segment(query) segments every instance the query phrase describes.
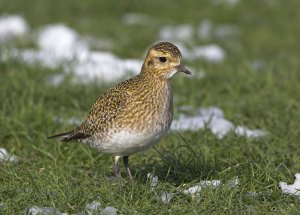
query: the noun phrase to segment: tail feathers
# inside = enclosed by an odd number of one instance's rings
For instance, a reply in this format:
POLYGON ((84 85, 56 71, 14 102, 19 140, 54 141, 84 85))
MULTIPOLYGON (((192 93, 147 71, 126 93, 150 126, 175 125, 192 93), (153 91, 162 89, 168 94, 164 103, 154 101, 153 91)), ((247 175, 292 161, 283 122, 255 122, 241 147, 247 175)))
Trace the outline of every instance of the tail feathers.
POLYGON ((84 139, 90 136, 90 135, 82 133, 83 132, 79 132, 69 131, 71 132, 67 132, 55 135, 48 137, 48 139, 56 139, 60 141, 65 142, 73 140, 77 140, 84 139))

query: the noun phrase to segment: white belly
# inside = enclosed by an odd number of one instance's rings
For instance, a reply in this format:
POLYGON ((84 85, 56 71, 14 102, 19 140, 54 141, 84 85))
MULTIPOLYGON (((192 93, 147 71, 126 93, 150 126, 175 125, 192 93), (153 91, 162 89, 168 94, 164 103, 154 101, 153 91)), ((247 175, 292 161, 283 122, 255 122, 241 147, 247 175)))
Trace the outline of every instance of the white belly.
POLYGON ((160 140, 167 131, 167 129, 161 130, 159 132, 149 133, 140 133, 132 131, 128 129, 124 130, 120 131, 120 132, 109 135, 110 136, 109 140, 101 142, 97 142, 97 140, 93 143, 94 147, 101 151, 105 153, 108 153, 120 156, 130 155, 134 153, 148 149, 151 146, 160 140))

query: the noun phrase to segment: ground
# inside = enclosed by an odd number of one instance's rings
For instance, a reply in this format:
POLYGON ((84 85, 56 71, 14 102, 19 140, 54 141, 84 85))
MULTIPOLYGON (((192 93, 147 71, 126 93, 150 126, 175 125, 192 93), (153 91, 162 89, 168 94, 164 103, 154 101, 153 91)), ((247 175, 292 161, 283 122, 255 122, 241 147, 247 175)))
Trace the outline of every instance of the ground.
MULTIPOLYGON (((280 181, 292 183, 296 173, 300 171, 300 124, 300 60, 299 1, 261 0, 220 1, 123 1, 119 2, 105 1, 54 0, 10 1, 0 0, 0 14, 18 14, 24 17, 32 29, 37 29, 46 25, 56 23, 63 23, 74 29, 83 35, 99 38, 109 38, 113 44, 112 53, 122 58, 134 58, 141 59, 147 47, 159 38, 159 31, 163 26, 170 25, 188 24, 197 29, 203 19, 209 20, 215 25, 231 24, 238 28, 238 34, 229 38, 221 38, 212 36, 205 40, 199 39, 196 32, 185 44, 189 47, 210 44, 219 44, 225 51, 226 57, 221 63, 211 63, 204 60, 191 60, 183 56, 184 62, 197 72, 204 71, 204 78, 188 78, 179 73, 173 80, 175 117, 178 118, 181 106, 190 106, 192 114, 200 107, 218 106, 222 109, 226 118, 236 124, 246 126, 252 129, 261 129, 269 133, 266 137, 255 139, 238 136, 232 132, 220 140, 207 129, 194 131, 169 133, 161 142, 147 152, 134 155, 130 159, 135 181, 131 184, 126 177, 126 171, 122 167, 123 183, 121 192, 117 192, 117 186, 108 179, 113 174, 111 157, 96 151, 84 145, 49 141, 46 136, 69 130, 73 127, 65 121, 57 124, 53 119, 58 116, 65 120, 71 117, 85 118, 94 100, 113 84, 94 83, 87 84, 73 83, 71 77, 65 79, 62 85, 54 86, 45 84, 47 76, 62 72, 61 68, 48 69, 38 65, 29 65, 13 60, 0 62, 0 145, 19 158, 19 163, 0 162, 0 214, 22 214, 25 209, 34 205, 42 207, 54 207, 69 214, 74 214, 83 210, 87 204, 95 200, 100 201, 102 206, 114 206, 120 214, 297 214, 300 209, 300 197, 283 195, 279 185, 280 181), (179 191, 194 185, 201 180, 221 180, 225 183, 237 177, 240 184, 234 188, 227 186, 204 190, 197 198, 186 195, 179 191), (156 191, 160 195, 163 191, 174 192, 174 197, 170 203, 164 205, 151 189, 147 173, 151 173, 158 176, 159 182, 156 191), (126 25, 122 20, 123 15, 131 12, 147 14, 151 20, 147 25, 126 25), (255 197, 249 192, 256 192, 255 197)), ((35 46, 31 42, 19 40, 13 46, 28 47, 35 46)))

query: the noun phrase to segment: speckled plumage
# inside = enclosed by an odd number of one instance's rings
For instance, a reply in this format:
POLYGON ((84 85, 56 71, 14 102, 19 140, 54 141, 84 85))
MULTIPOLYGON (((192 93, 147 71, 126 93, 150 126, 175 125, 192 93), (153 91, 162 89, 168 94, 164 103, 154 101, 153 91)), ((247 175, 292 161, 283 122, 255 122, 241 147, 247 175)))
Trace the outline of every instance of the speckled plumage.
POLYGON ((173 111, 172 107, 173 99, 171 84, 171 79, 176 72, 183 72, 189 74, 191 73, 180 64, 181 58, 181 54, 177 47, 170 43, 166 42, 155 43, 149 50, 143 65, 140 74, 117 85, 109 90, 95 102, 86 120, 78 127, 69 132, 53 136, 61 138, 62 141, 67 141, 76 140, 87 144, 103 152, 112 154, 118 158, 121 156, 126 157, 128 163, 128 156, 132 154, 148 148, 159 140, 168 130, 172 121, 173 111))

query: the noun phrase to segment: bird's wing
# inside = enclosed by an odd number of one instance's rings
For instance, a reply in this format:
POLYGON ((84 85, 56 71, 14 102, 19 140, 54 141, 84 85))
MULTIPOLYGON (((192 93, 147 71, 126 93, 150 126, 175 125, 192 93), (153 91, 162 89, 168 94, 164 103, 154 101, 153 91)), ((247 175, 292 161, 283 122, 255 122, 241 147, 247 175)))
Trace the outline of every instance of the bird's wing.
POLYGON ((131 94, 129 90, 127 90, 116 88, 112 88, 114 89, 109 90, 95 102, 88 116, 83 124, 77 130, 77 132, 83 133, 87 135, 92 135, 95 133, 99 133, 104 132, 111 128, 118 115, 126 106, 131 98, 131 94))
POLYGON ((132 95, 136 91, 138 83, 138 78, 136 76, 123 82, 108 90, 105 94, 98 98, 92 107, 90 112, 88 116, 84 122, 78 127, 69 132, 53 136, 58 137, 63 141, 79 140, 82 141, 85 139, 90 137, 96 133, 104 133, 108 131, 114 124, 120 112, 122 112, 130 102, 132 95))

